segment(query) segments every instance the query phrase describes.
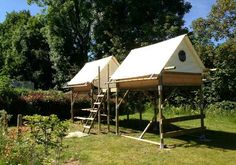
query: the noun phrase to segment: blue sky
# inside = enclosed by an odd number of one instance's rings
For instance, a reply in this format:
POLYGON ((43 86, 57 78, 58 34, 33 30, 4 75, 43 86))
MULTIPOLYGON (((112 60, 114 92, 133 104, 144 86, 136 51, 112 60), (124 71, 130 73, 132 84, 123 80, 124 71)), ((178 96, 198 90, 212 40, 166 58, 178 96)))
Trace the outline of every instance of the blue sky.
POLYGON ((185 0, 191 3, 192 7, 193 8, 191 8, 189 13, 185 15, 184 19, 186 22, 185 21, 185 26, 190 27, 192 21, 200 17, 201 17, 205 18, 208 14, 210 11, 213 4, 215 4, 216 0, 185 0))
MULTIPOLYGON (((27 0, 0 0, 0 22, 3 22, 5 18, 6 14, 6 12, 18 11, 23 10, 30 10, 31 14, 34 15, 40 12, 40 8, 35 5, 28 6, 30 5, 27 4, 27 0)), ((184 18, 186 22, 185 25, 186 27, 190 27, 192 21, 200 17, 206 17, 207 15, 210 11, 211 7, 215 2, 217 0, 186 0, 192 4, 192 8, 188 14, 186 14, 184 18)))

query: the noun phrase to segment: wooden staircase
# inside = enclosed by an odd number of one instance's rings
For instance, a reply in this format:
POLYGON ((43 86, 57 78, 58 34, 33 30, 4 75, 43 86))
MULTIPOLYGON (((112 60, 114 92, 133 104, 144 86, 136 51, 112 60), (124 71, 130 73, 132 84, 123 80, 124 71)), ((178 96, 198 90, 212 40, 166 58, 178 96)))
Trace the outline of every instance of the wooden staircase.
POLYGON ((92 107, 90 108, 81 109, 84 111, 88 111, 90 112, 88 117, 73 117, 76 119, 83 120, 85 124, 83 126, 83 133, 85 133, 89 134, 92 127, 93 127, 94 123, 95 120, 98 115, 98 111, 99 113, 102 109, 102 104, 105 100, 106 96, 106 92, 100 92, 97 96, 95 102, 94 102, 92 107))

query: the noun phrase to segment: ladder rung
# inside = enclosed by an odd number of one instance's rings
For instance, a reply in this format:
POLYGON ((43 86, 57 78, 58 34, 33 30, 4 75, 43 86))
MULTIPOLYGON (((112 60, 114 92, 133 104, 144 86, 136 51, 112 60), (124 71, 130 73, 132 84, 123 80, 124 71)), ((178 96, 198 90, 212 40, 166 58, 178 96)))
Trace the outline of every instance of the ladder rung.
POLYGON ((87 129, 90 129, 92 127, 87 125, 86 125, 82 126, 87 129))
POLYGON ((97 97, 104 97, 104 95, 100 94, 101 95, 97 95, 97 97))
POLYGON ((99 114, 102 116, 106 117, 108 115, 106 114, 99 114))
POLYGON ((95 105, 100 105, 102 103, 100 102, 94 102, 95 105))
POLYGON ((94 120, 94 118, 81 117, 74 117, 75 119, 84 120, 94 120))
POLYGON ((91 113, 91 110, 97 110, 97 108, 85 108, 80 110, 85 111, 90 111, 91 113))
POLYGON ((98 110, 97 109, 95 110, 90 110, 90 112, 97 113, 98 110))

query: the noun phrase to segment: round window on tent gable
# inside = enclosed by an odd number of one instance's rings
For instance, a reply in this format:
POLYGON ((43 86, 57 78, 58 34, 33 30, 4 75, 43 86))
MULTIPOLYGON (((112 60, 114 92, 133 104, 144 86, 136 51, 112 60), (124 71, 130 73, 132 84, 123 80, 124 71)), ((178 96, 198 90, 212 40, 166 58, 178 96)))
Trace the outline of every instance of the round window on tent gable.
POLYGON ((184 50, 180 50, 178 54, 179 59, 181 62, 185 62, 186 60, 186 54, 184 50))

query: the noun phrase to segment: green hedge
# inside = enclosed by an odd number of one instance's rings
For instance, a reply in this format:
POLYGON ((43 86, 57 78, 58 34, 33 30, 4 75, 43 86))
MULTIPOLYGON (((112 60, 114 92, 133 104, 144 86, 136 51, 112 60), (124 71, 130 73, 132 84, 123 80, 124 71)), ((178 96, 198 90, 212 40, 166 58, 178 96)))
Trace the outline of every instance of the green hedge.
MULTIPOLYGON (((10 90, 7 92, 5 91, 4 95, 0 96, 0 109, 4 109, 8 112, 7 113, 12 115, 11 122, 11 123, 15 123, 16 121, 17 114, 28 115, 38 114, 41 115, 48 115, 55 114, 61 119, 69 119, 70 117, 70 98, 69 94, 65 94, 62 92, 53 90, 45 91, 40 90, 36 91, 25 90, 21 89, 16 89, 14 90, 10 90)), ((85 99, 85 100, 80 99, 75 102, 75 109, 78 108, 76 109, 84 108, 90 106, 89 101, 85 99)))

